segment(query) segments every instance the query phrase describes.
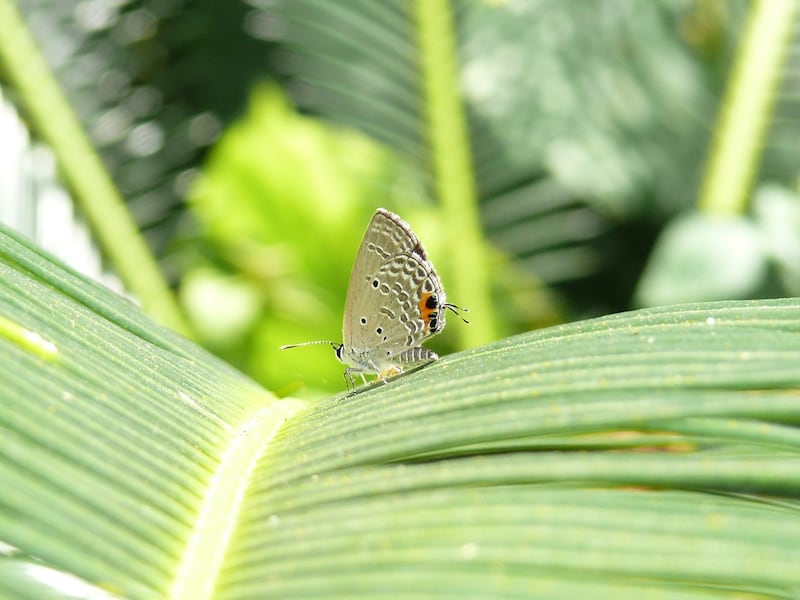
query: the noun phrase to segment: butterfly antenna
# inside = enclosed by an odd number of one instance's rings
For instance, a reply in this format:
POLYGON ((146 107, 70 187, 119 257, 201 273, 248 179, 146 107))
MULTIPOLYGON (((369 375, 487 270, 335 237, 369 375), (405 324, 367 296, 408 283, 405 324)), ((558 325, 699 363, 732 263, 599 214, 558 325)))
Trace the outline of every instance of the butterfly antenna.
POLYGON ((469 325, 469 321, 462 316, 461 312, 469 312, 468 308, 463 307, 450 303, 445 303, 443 306, 444 308, 449 310, 456 316, 465 323, 469 325))
POLYGON ((319 341, 312 341, 294 344, 290 344, 281 346, 280 349, 282 350, 305 346, 325 344, 330 345, 335 349, 339 344, 331 341, 317 340, 319 341))

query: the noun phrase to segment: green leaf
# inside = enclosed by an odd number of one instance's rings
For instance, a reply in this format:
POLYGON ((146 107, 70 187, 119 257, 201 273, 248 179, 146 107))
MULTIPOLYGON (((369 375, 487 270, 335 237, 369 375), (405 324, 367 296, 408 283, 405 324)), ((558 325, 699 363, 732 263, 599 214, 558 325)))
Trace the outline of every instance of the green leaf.
POLYGON ((693 212, 672 221, 661 234, 639 283, 636 295, 636 303, 641 306, 652 306, 700 300, 712 300, 749 297, 756 293, 767 277, 768 249, 762 233, 753 221, 741 217, 713 215, 693 212))
MULTIPOLYGON (((625 248, 609 248, 604 239, 609 230, 636 217, 680 210, 694 194, 707 141, 707 128, 697 126, 712 119, 716 104, 714 71, 726 63, 724 40, 737 34, 741 6, 733 3, 723 11, 704 5, 689 7, 671 2, 619 1, 611 14, 605 5, 589 2, 489 2, 485 0, 452 1, 453 27, 426 35, 436 24, 419 18, 421 13, 433 18, 443 3, 408 0, 321 2, 302 0, 277 0, 258 4, 259 15, 269 26, 269 37, 281 50, 273 63, 288 79, 287 89, 301 108, 361 130, 409 157, 430 179, 430 188, 458 194, 464 178, 475 179, 485 236, 514 259, 513 266, 551 285, 579 280, 606 270, 597 280, 603 283, 621 271, 639 272, 641 255, 650 245, 632 243, 632 239, 651 239, 645 230, 623 234, 625 248), (466 127, 470 164, 461 169, 461 128, 466 127), (455 93, 462 97, 463 110, 446 110, 447 99, 455 93), (444 176, 448 160, 459 172, 460 182, 444 176)), ((452 265, 467 272, 475 260, 469 231, 457 225, 470 216, 447 209, 445 226, 461 241, 447 246, 452 265)), ((622 285, 599 285, 591 279, 585 294, 593 315, 608 292, 625 294, 625 301, 614 306, 630 304, 622 285)), ((480 278, 445 281, 458 297, 480 278)), ((546 294, 529 292, 527 306, 548 301, 546 294)), ((500 328, 511 306, 496 311, 500 328)), ((514 273, 509 279, 526 280, 514 273)), ((498 293, 490 305, 496 309, 498 293)))
POLYGON ((783 186, 775 185, 763 185, 757 190, 753 204, 755 220, 756 224, 762 232, 762 238, 782 285, 792 295, 800 294, 800 238, 797 234, 800 229, 800 195, 795 191, 783 186))
MULTIPOLYGON (((207 167, 193 191, 192 210, 208 236, 201 249, 202 261, 188 271, 180 294, 201 341, 220 356, 278 391, 301 375, 309 383, 338 389, 343 380, 340 367, 327 347, 326 362, 312 361, 321 351, 279 352, 280 345, 312 339, 341 339, 342 312, 348 279, 361 237, 377 204, 393 210, 405 200, 403 214, 417 224, 433 223, 431 210, 424 211, 398 190, 404 170, 387 150, 355 131, 333 127, 296 113, 276 86, 257 86, 247 114, 223 136, 210 156, 207 167)), ((440 256, 439 248, 426 244, 433 257, 440 256)), ((436 242, 437 236, 425 236, 426 241, 436 242)))
POLYGON ((39 133, 50 145, 57 158, 62 175, 73 192, 104 251, 131 292, 137 295, 148 310, 163 323, 188 335, 188 329, 160 271, 137 227, 124 205, 123 200, 87 136, 78 119, 50 71, 12 0, 0 0, 0 69, 17 89, 39 133))
POLYGON ((195 346, 148 321, 135 306, 63 268, 13 236, 0 231, 0 542, 0 596, 18 598, 67 597, 79 582, 100 597, 173 598, 414 597, 791 598, 800 585, 800 523, 797 500, 800 495, 800 374, 800 303, 798 299, 701 304, 645 310, 533 332, 445 358, 417 372, 312 405, 276 398, 195 346))

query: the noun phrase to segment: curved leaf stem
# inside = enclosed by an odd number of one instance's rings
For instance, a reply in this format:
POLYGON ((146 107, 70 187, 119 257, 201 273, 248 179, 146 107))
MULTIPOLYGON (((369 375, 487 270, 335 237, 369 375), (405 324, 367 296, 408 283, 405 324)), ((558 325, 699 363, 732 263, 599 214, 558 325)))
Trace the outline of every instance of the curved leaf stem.
POLYGON ((12 0, 0 0, 0 69, 17 94, 37 132, 50 146, 57 159, 63 179, 73 192, 99 243, 130 291, 139 299, 147 312, 164 324, 186 335, 189 330, 155 261, 114 184, 46 63, 12 0))
POLYGON ((798 4, 798 0, 759 0, 752 5, 743 40, 734 67, 732 76, 722 104, 698 203, 699 209, 704 212, 725 215, 738 215, 744 212, 752 183, 758 168, 762 145, 770 119, 776 90, 779 83, 793 28, 798 4))
POLYGON ((444 208, 448 227, 447 236, 453 279, 451 285, 453 299, 468 306, 475 316, 469 327, 460 328, 463 346, 475 346, 495 338, 495 327, 490 296, 486 244, 481 231, 475 182, 466 127, 466 116, 459 92, 455 37, 451 7, 448 0, 417 0, 414 5, 424 105, 428 142, 430 146, 435 190, 444 208))

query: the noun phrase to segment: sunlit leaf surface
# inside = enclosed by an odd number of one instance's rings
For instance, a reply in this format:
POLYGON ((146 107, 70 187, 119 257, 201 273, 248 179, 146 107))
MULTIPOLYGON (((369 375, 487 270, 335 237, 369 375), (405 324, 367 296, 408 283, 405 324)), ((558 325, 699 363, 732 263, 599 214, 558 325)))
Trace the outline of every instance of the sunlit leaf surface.
POLYGON ((228 598, 375 597, 390 589, 392 597, 705 598, 790 598, 800 583, 799 469, 800 303, 796 300, 706 304, 641 311, 539 331, 445 358, 429 367, 348 397, 339 396, 308 407, 292 400, 279 401, 201 350, 150 323, 135 306, 68 271, 4 233, 0 239, 0 511, 0 596, 19 598, 65 597, 74 588, 106 598, 228 598))

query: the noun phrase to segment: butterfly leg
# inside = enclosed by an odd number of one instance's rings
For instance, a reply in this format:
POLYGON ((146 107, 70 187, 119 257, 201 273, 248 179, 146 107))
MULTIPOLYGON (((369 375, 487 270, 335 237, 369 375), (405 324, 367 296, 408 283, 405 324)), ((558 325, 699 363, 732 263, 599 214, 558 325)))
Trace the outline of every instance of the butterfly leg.
POLYGON ((355 389, 355 384, 353 376, 354 369, 346 368, 344 372, 344 377, 346 384, 348 392, 353 392, 355 389))
POLYGON ((344 376, 347 386, 348 392, 355 392, 356 388, 354 379, 353 375, 354 373, 358 374, 361 378, 364 385, 366 386, 367 382, 366 378, 362 369, 347 367, 344 372, 344 376))

